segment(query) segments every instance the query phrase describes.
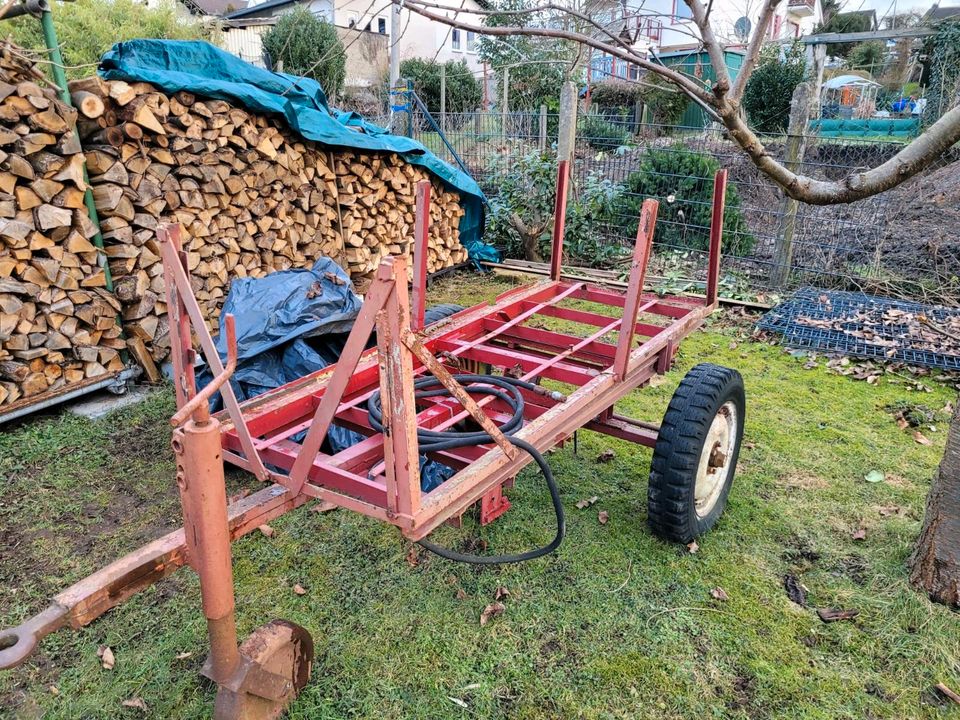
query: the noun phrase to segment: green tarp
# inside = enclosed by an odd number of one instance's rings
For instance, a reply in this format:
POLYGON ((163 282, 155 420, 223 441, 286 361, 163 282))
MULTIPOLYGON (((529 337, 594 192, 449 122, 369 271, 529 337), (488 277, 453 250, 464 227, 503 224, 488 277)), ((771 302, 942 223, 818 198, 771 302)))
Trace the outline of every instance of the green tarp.
POLYGON ((465 213, 460 225, 461 241, 473 255, 481 248, 480 238, 483 224, 483 193, 471 177, 441 160, 418 142, 408 137, 395 135, 353 113, 340 112, 330 108, 323 90, 315 80, 270 71, 256 67, 208 43, 200 41, 133 40, 118 43, 102 57, 99 72, 105 79, 149 82, 169 94, 182 90, 204 97, 221 99, 256 113, 282 115, 290 127, 304 138, 327 146, 372 151, 395 152, 412 164, 421 166, 460 194, 465 213))

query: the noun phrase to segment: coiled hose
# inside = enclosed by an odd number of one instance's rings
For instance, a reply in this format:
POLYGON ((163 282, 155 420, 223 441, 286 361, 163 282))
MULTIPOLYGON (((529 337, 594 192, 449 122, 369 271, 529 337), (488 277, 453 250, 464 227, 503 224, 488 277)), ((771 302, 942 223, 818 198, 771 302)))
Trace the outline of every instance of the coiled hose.
MULTIPOLYGON (((493 556, 484 556, 460 553, 424 540, 418 541, 422 547, 440 556, 453 561, 487 565, 523 562, 543 556, 557 549, 565 536, 565 517, 558 489, 550 467, 541 453, 529 443, 512 435, 523 426, 524 400, 519 388, 537 391, 541 390, 532 383, 512 378, 487 375, 461 374, 452 377, 472 395, 491 395, 505 402, 513 411, 511 418, 498 428, 513 445, 529 454, 537 464, 549 490, 556 519, 557 532, 550 544, 523 553, 493 556)), ((418 451, 422 454, 493 442, 493 438, 485 431, 461 431, 453 429, 438 431, 417 427, 418 451)), ((416 381, 414 387, 416 399, 451 395, 435 376, 427 376, 416 381)), ((379 432, 383 432, 381 398, 379 389, 370 396, 367 405, 370 425, 379 432)))

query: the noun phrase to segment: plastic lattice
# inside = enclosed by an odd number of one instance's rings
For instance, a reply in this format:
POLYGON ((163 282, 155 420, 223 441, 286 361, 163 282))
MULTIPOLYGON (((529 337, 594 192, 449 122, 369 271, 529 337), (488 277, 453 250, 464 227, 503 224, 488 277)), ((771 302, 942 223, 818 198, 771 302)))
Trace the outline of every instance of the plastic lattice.
POLYGON ((785 344, 795 347, 949 370, 960 370, 960 309, 890 299, 852 292, 826 291, 810 288, 803 288, 764 315, 758 325, 759 329, 782 335, 785 344))

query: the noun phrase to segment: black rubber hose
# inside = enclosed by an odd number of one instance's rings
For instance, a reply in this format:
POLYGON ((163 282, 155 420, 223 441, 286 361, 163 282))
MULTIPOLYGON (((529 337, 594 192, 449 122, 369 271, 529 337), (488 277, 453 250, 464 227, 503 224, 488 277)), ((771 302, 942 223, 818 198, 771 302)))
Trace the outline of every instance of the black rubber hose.
MULTIPOLYGON (((547 484, 556 518, 557 531, 553 540, 547 545, 522 553, 494 556, 484 556, 460 553, 424 540, 418 541, 422 547, 449 560, 484 565, 522 562, 544 556, 557 549, 565 536, 565 518, 559 491, 549 465, 541 453, 529 443, 512 435, 523 426, 524 400, 519 388, 536 390, 537 386, 517 379, 497 376, 460 374, 453 377, 472 395, 491 395, 503 401, 513 410, 512 417, 498 428, 514 446, 528 453, 537 464, 547 484)), ((493 442, 493 438, 485 431, 433 430, 417 427, 417 437, 420 453, 437 452, 450 449, 493 442)), ((435 376, 426 376, 414 382, 416 399, 451 395, 435 376)), ((371 426, 378 431, 383 432, 380 393, 378 389, 368 400, 368 413, 371 426)))

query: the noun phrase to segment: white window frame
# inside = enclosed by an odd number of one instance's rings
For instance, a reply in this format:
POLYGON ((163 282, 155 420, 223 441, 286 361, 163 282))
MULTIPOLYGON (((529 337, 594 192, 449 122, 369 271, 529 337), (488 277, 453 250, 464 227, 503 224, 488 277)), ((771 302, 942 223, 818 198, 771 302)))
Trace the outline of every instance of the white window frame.
POLYGON ((451 47, 454 52, 463 52, 463 44, 461 36, 461 31, 457 28, 452 28, 450 36, 451 40, 451 47))
POLYGON ((377 17, 377 34, 387 35, 387 24, 386 19, 382 17, 377 17))
POLYGON ((470 54, 477 54, 477 40, 476 33, 472 31, 466 31, 466 40, 465 44, 466 52, 470 54))

